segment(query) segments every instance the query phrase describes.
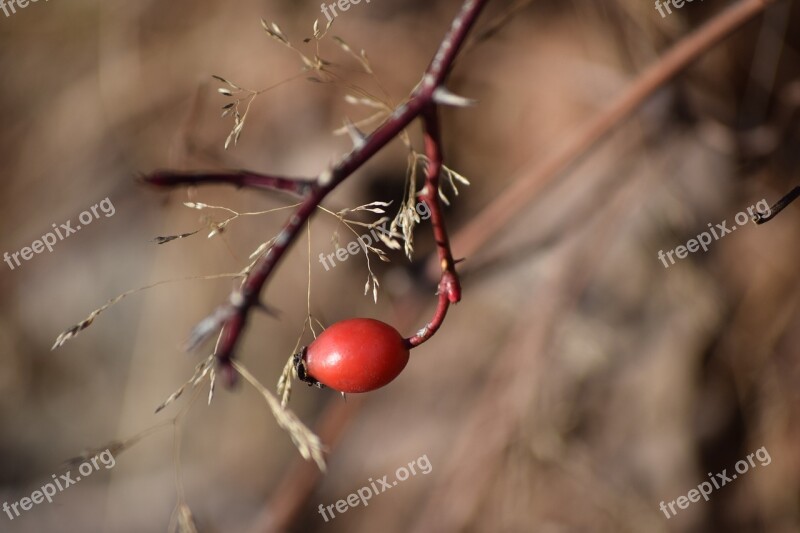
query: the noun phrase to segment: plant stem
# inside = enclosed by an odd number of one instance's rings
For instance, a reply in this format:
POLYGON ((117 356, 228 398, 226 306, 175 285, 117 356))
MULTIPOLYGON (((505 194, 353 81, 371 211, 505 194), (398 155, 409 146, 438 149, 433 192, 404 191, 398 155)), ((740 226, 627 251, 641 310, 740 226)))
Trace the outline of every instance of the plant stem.
POLYGON ((302 203, 289 218, 271 246, 255 263, 239 289, 232 292, 228 302, 219 307, 193 329, 188 342, 190 348, 196 347, 222 328, 221 338, 215 353, 223 379, 230 385, 235 381, 236 373, 231 363, 252 307, 262 307, 261 294, 266 283, 280 261, 297 238, 303 226, 328 194, 402 132, 416 118, 423 116, 426 130, 426 150, 437 157, 430 162, 426 182, 426 194, 435 213, 434 231, 443 266, 439 292, 439 305, 433 319, 423 331, 407 341, 413 347, 429 339, 442 323, 449 304, 460 300, 460 289, 438 199, 438 177, 441 164, 441 153, 435 102, 437 90, 441 90, 466 37, 488 0, 465 0, 422 78, 405 103, 400 104, 382 124, 334 165, 312 180, 294 180, 245 172, 227 173, 186 173, 158 172, 145 178, 146 182, 165 187, 188 184, 231 183, 235 185, 282 190, 301 194, 302 203))

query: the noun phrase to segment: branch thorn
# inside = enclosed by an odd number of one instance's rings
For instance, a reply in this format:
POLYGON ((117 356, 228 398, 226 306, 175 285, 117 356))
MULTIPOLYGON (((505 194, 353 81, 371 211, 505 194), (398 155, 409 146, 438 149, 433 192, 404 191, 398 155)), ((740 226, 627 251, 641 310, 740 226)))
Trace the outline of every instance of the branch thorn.
POLYGON ((443 86, 438 86, 433 93, 433 101, 439 104, 460 107, 467 107, 477 104, 476 100, 457 95, 453 93, 443 86))
POLYGON ((356 150, 360 149, 365 145, 366 135, 354 125, 350 119, 346 117, 344 123, 346 129, 356 150))

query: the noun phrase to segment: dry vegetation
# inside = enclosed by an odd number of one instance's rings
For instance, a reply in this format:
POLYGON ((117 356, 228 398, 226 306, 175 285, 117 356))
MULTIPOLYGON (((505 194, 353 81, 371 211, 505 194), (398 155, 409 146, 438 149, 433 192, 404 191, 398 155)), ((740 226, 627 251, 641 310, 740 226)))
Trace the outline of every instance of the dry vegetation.
MULTIPOLYGON (((524 198, 524 207, 458 266, 463 277, 463 302, 453 307, 437 337, 412 352, 411 363, 391 386, 344 402, 334 392, 295 386, 290 406, 330 449, 326 474, 303 460, 266 405, 264 392, 242 383, 234 392, 218 386, 208 406, 208 380, 154 415, 153 411, 194 373, 205 353, 184 354, 181 345, 191 328, 227 296, 250 253, 277 234, 292 198, 224 187, 177 190, 166 196, 136 183, 135 175, 157 168, 249 168, 289 175, 314 175, 350 147, 347 136, 335 136, 346 116, 357 124, 370 110, 348 104, 340 87, 306 80, 297 55, 269 38, 259 21, 277 21, 296 47, 313 54, 315 43, 302 44, 317 17, 323 22, 317 2, 38 2, 9 18, 0 15, 1 200, 5 223, 1 251, 15 251, 108 195, 117 212, 0 278, 0 501, 16 501, 48 480, 70 456, 116 441, 119 452, 114 466, 11 521, 0 513, 0 531, 165 531, 177 503, 185 522, 189 508, 199 531, 561 532, 794 532, 800 530, 800 212, 795 204, 761 227, 752 223, 666 270, 656 257, 764 198, 771 203, 800 183, 800 9, 782 1, 705 54, 577 165, 524 198), (329 504, 426 453, 434 469, 327 523, 316 513, 319 503, 329 504), (669 520, 657 508, 764 445, 773 459, 669 520), (164 280, 209 277, 166 284, 133 294, 98 316, 90 329, 51 353, 54 338, 69 325, 120 292, 164 280), (253 91, 276 86, 254 98, 237 142, 225 138, 240 121, 252 93, 243 93, 239 122, 218 116, 228 101, 213 73, 253 91), (230 212, 187 208, 186 203, 225 206, 230 212), (199 233, 158 245, 155 237, 199 233)), ((457 62, 449 87, 480 104, 441 114, 447 164, 471 180, 447 210, 456 258, 470 239, 459 231, 575 134, 667 49, 724 8, 723 2, 692 2, 663 20, 648 1, 492 2, 477 28, 483 30, 512 6, 526 4, 457 62)), ((318 212, 307 240, 300 240, 279 268, 267 294, 278 316, 259 314, 239 348, 239 360, 262 383, 273 389, 310 313, 325 325, 354 315, 385 319, 408 336, 424 324, 437 304, 425 262, 435 252, 429 226, 416 227, 413 259, 384 247, 391 262, 372 261, 379 297, 363 293, 368 270, 363 253, 326 272, 316 257, 352 238, 337 217, 318 212)), ((460 1, 364 3, 337 18, 330 33, 367 50, 371 68, 396 103, 408 94, 429 60, 460 1)), ((401 203, 406 195, 407 149, 397 141, 336 190, 324 205, 334 213, 375 201, 401 203)), ((331 44, 335 61, 349 65, 348 80, 372 83, 353 56, 331 44)), ((408 140, 420 145, 417 126, 408 140)))

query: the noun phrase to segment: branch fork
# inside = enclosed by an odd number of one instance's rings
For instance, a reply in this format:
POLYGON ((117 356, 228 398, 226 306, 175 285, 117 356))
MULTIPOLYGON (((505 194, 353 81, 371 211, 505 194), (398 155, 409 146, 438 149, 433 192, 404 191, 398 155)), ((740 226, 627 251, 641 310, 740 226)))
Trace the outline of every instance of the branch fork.
POLYGON ((349 127, 354 147, 335 164, 314 178, 299 179, 261 174, 247 171, 226 172, 186 172, 158 171, 142 178, 145 182, 161 187, 226 183, 240 187, 287 192, 301 198, 301 204, 288 219, 272 245, 255 262, 239 288, 231 294, 229 301, 216 309, 192 330, 187 346, 193 349, 222 329, 215 353, 221 375, 228 385, 234 384, 237 373, 233 364, 235 350, 246 326, 251 308, 264 306, 260 299, 265 285, 277 265, 300 234, 302 227, 329 193, 402 132, 415 118, 422 118, 425 135, 425 147, 427 159, 425 186, 418 195, 431 208, 431 221, 442 271, 438 289, 438 305, 430 322, 415 335, 405 340, 409 347, 415 347, 430 339, 442 324, 450 304, 459 302, 461 289, 447 234, 441 201, 438 196, 442 159, 438 114, 438 105, 467 106, 473 102, 454 94, 444 87, 444 82, 466 37, 488 0, 465 0, 420 82, 412 92, 408 100, 395 108, 393 113, 374 131, 366 136, 349 127))

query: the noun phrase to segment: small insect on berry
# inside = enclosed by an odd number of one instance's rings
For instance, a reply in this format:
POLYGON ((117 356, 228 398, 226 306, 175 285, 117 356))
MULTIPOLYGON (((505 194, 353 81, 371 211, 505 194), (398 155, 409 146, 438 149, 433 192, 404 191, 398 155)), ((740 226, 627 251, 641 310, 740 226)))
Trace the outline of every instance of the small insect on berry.
POLYGON ((355 318, 338 322, 328 328, 308 346, 295 356, 294 363, 298 378, 308 384, 320 387, 325 386, 344 393, 356 393, 372 391, 387 384, 397 377, 407 364, 409 357, 409 349, 400 333, 390 325, 377 320, 365 318, 355 318))

